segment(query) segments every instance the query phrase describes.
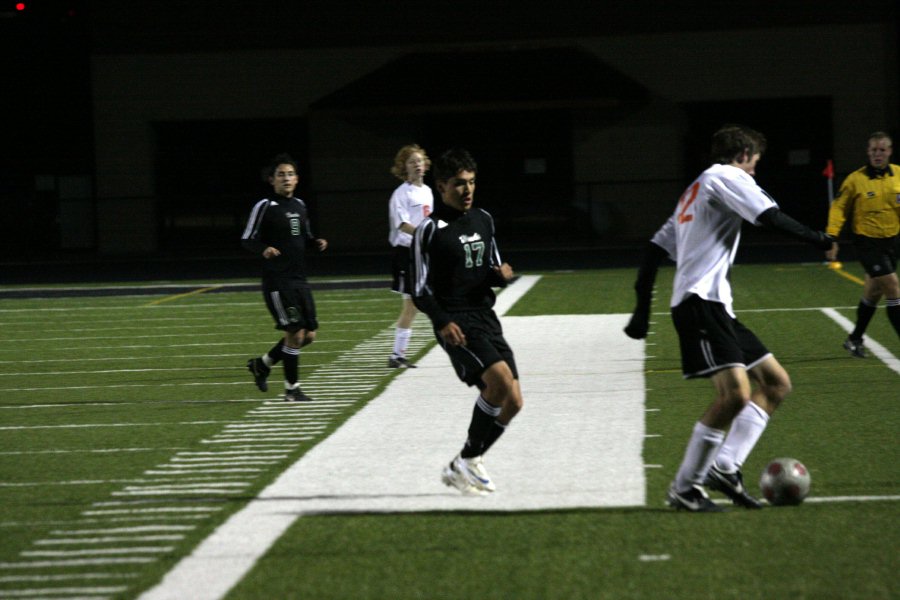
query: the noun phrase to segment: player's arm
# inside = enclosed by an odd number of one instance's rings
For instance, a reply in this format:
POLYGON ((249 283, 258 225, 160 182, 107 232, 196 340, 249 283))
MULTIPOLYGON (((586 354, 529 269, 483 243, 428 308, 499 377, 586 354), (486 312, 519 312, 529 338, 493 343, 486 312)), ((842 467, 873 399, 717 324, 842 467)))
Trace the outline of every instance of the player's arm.
POLYGON ((830 261, 836 261, 839 250, 839 245, 837 240, 847 220, 852 204, 850 200, 854 195, 850 177, 844 180, 839 190, 838 195, 832 202, 828 212, 828 221, 825 232, 835 240, 830 249, 826 250, 826 259, 830 261))
POLYGON ((260 200, 252 209, 246 226, 242 234, 241 243, 243 248, 257 255, 263 255, 270 246, 259 239, 260 229, 265 212, 268 206, 268 200, 260 200))
POLYGON ((404 201, 403 195, 400 187, 392 194, 389 205, 389 216, 392 227, 410 235, 414 235, 416 227, 411 222, 408 207, 404 201))
POLYGON ((649 319, 656 276, 659 266, 664 258, 668 255, 667 251, 650 240, 647 244, 634 286, 636 294, 636 304, 629 322, 624 329, 626 335, 634 339, 642 339, 647 336, 649 329, 649 319))
POLYGON ((441 330, 452 322, 450 315, 440 306, 433 294, 429 282, 430 258, 429 254, 431 241, 435 230, 435 223, 427 218, 416 228, 411 247, 410 258, 411 263, 408 269, 410 278, 412 299, 415 306, 429 317, 436 329, 441 330))
POLYGON ((492 287, 496 287, 505 288, 513 279, 515 275, 511 266, 502 260, 496 240, 494 223, 492 218, 489 214, 485 213, 489 221, 491 233, 491 240, 489 265, 491 269, 488 279, 488 284, 492 287))
POLYGON ((634 339, 642 339, 646 337, 649 331, 649 321, 656 276, 660 265, 666 256, 675 256, 674 218, 670 218, 656 233, 647 244, 634 286, 636 294, 636 305, 629 321, 624 330, 627 335, 634 339))
POLYGON ((830 250, 834 242, 832 237, 821 231, 816 231, 797 221, 776 207, 771 207, 760 214, 757 218, 757 222, 762 225, 781 232, 791 237, 811 244, 823 250, 830 250))

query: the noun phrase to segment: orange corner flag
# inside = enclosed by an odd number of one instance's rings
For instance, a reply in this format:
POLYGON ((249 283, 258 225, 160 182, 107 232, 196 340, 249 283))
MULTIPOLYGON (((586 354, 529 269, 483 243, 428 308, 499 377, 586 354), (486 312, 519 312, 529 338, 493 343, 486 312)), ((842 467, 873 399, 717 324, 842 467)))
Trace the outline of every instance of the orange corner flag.
POLYGON ((833 163, 832 159, 829 159, 825 168, 821 174, 829 179, 833 179, 834 175, 834 170, 833 163))

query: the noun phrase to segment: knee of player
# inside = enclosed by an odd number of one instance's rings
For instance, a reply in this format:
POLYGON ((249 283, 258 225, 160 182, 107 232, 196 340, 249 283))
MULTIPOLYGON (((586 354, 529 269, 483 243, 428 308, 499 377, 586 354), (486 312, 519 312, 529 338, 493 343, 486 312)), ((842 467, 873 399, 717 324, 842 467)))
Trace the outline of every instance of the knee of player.
POLYGON ((522 396, 514 390, 512 393, 510 393, 507 399, 508 410, 510 414, 514 415, 520 412, 524 406, 524 402, 522 396))
POLYGON ((307 332, 303 337, 300 343, 301 347, 306 346, 314 342, 316 338, 316 332, 307 332))
POLYGON ((792 383, 789 377, 785 377, 765 387, 764 392, 769 401, 778 404, 788 395, 792 392, 793 388, 792 383))

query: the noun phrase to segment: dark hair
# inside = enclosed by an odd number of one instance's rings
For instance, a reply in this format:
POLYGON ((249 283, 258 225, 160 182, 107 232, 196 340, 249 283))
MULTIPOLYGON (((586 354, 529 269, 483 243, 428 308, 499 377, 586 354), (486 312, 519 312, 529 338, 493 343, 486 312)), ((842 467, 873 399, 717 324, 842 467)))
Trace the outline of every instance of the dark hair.
POLYGON ((460 148, 454 148, 445 152, 438 158, 433 167, 433 173, 436 181, 445 181, 456 176, 461 170, 470 171, 477 174, 477 163, 467 150, 460 148))
POLYGON ((262 169, 262 177, 264 182, 268 183, 270 178, 273 177, 278 166, 282 164, 290 164, 299 175, 299 168, 297 163, 288 153, 280 153, 273 157, 268 165, 262 169))
POLYGON ((751 156, 757 153, 762 154, 766 151, 766 139, 763 134, 748 127, 737 125, 725 125, 715 132, 712 138, 711 149, 711 160, 716 163, 728 164, 735 160, 739 160, 745 152, 751 156))

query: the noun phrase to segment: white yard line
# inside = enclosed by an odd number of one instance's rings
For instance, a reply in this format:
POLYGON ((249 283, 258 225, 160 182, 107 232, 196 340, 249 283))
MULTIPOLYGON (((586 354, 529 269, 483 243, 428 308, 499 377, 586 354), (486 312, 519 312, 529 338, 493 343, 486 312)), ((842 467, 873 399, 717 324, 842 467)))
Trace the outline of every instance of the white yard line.
MULTIPOLYGON (((893 354, 884 346, 869 336, 866 336, 865 344, 871 354, 875 356, 885 363, 892 370, 900 374, 900 359, 893 354)), ((842 315, 832 308, 822 308, 821 311, 826 315, 833 320, 848 333, 852 332, 855 327, 854 323, 842 315)))

